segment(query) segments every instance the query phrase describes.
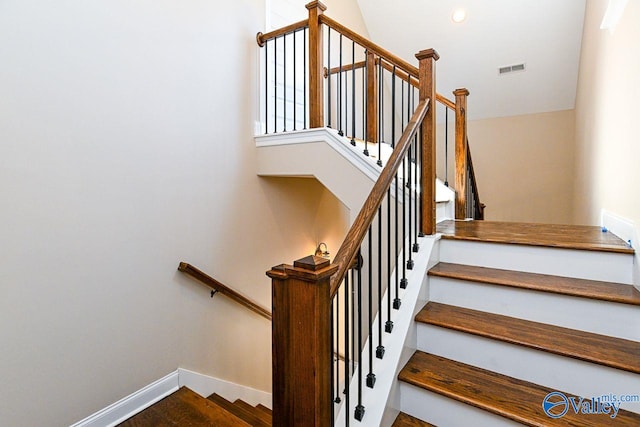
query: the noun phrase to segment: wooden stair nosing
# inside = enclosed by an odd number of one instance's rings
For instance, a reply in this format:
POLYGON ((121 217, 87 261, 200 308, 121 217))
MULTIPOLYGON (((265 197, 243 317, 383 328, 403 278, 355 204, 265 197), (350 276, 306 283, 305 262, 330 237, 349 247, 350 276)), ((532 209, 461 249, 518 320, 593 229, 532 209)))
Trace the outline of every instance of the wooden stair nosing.
POLYGON ((119 425, 123 427, 151 427, 187 425, 213 425, 223 427, 250 427, 250 424, 239 418, 232 413, 202 397, 186 387, 185 386, 129 419, 119 425))
POLYGON ((437 303, 429 302, 415 317, 416 321, 437 326, 548 352, 635 373, 640 373, 640 342, 610 337, 582 331, 490 313, 437 303))
POLYGON ((252 414, 260 419, 268 425, 272 425, 272 415, 264 412, 260 409, 255 406, 253 406, 244 401, 238 398, 233 404, 237 406, 252 414))
POLYGON ((403 412, 400 412, 391 427, 436 427, 436 426, 417 418, 403 412))
POLYGON ((429 270, 428 275, 435 277, 440 277, 494 285, 498 285, 523 289, 553 293, 565 295, 640 306, 640 293, 634 286, 625 284, 564 277, 534 273, 497 269, 449 263, 440 263, 429 270))
MULTIPOLYGON (((596 427, 604 425, 619 426, 640 426, 640 414, 619 409, 618 415, 612 420, 609 415, 592 415, 576 414, 569 410, 566 415, 558 419, 552 419, 543 412, 542 405, 545 396, 549 393, 559 391, 452 360, 422 352, 417 350, 399 374, 399 380, 415 386, 490 412, 529 426, 562 426, 571 425, 589 427, 596 427)), ((574 395, 564 393, 568 397, 574 395)))
POLYGON ((248 423, 252 426, 257 427, 271 427, 271 424, 263 421, 257 416, 250 411, 245 410, 243 407, 234 404, 218 394, 215 393, 207 397, 207 399, 215 403, 227 411, 233 414, 237 417, 248 423))

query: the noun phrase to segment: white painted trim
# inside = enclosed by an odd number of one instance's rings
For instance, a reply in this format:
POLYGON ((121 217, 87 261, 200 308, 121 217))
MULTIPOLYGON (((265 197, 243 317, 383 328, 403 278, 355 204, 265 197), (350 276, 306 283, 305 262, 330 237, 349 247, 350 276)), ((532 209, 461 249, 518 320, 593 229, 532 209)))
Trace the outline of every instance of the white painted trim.
POLYGON ((175 371, 93 414, 69 427, 112 427, 126 420, 147 408, 165 397, 177 391, 180 387, 185 386, 204 397, 216 393, 229 400, 241 399, 252 405, 261 404, 271 409, 272 394, 188 370, 180 368, 175 371))
POLYGON ((185 369, 179 367, 178 371, 179 373, 180 387, 185 386, 204 397, 206 397, 214 393, 218 394, 228 400, 233 401, 240 399, 252 405, 261 404, 272 409, 272 394, 267 392, 227 381, 185 369))
POLYGON ((179 374, 177 370, 164 377, 146 386, 141 389, 74 424, 70 427, 109 427, 114 426, 120 423, 174 392, 179 389, 179 374))
POLYGON ((632 283, 636 288, 640 290, 640 230, 636 224, 632 221, 617 215, 602 208, 601 213, 601 226, 604 227, 614 234, 630 244, 636 251, 633 260, 633 278, 632 283))
POLYGON ((325 142, 336 151, 346 158, 350 159, 353 164, 368 177, 375 182, 379 176, 382 169, 372 161, 367 159, 360 153, 358 149, 349 144, 344 137, 339 136, 336 130, 328 128, 314 128, 311 129, 264 135, 255 136, 256 147, 263 147, 302 144, 320 142, 325 142))

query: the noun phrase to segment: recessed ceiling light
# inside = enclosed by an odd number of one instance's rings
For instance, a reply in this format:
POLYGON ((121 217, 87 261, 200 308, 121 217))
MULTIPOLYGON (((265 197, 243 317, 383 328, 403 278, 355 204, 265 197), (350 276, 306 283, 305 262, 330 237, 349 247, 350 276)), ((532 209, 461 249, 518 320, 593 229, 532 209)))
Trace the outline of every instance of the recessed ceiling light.
POLYGON ((466 19, 467 13, 465 9, 461 8, 456 8, 452 14, 451 18, 454 23, 461 23, 466 19))

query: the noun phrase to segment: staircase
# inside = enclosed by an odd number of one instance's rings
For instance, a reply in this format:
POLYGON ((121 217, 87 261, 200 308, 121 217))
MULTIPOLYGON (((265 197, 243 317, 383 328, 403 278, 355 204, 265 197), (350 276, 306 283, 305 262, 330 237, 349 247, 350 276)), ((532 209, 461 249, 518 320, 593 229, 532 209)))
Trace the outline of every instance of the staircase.
POLYGON ((615 408, 605 399, 625 395, 637 396, 640 389, 640 294, 631 284, 633 250, 615 236, 596 227, 581 227, 472 221, 464 222, 445 221, 437 227, 441 234, 438 264, 428 272, 428 301, 417 317, 417 349, 400 372, 400 408, 403 412, 394 425, 418 425, 416 419, 443 426, 562 425, 589 426, 605 425, 640 426, 640 403, 622 403, 622 409, 615 408), (549 417, 543 410, 544 397, 555 392, 548 400, 549 417), (605 278, 615 278, 615 282, 606 282, 605 278))
POLYGON ((121 427, 194 426, 207 426, 226 427, 255 426, 260 427, 272 425, 271 418, 271 410, 261 405, 253 406, 239 399, 233 403, 214 393, 206 399, 186 387, 182 387, 177 391, 119 425, 121 427))

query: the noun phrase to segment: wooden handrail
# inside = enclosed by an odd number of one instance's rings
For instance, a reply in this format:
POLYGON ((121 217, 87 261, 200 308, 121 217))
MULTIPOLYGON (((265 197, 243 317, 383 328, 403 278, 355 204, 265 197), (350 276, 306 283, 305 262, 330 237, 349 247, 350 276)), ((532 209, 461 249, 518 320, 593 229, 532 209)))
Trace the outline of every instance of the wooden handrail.
MULTIPOLYGON (((354 64, 346 64, 341 67, 334 67, 330 69, 324 68, 324 76, 326 79, 329 75, 352 70, 353 69, 365 68, 365 61, 361 61, 354 64)), ((417 78, 407 73, 401 69, 396 69, 395 76, 417 88, 419 87, 419 82, 417 78)), ((444 105, 455 112, 455 102, 445 97, 444 95, 437 93, 436 96, 436 100, 444 105)), ((385 70, 393 73, 393 64, 384 60, 380 61, 380 62, 385 70)))
POLYGON ((414 77, 418 78, 418 68, 383 48, 329 17, 325 15, 320 15, 320 22, 326 25, 357 43, 369 51, 402 69, 414 77))
POLYGON ((257 32, 256 39, 258 46, 263 47, 266 42, 270 40, 280 36, 289 34, 301 29, 308 27, 308 19, 305 19, 292 24, 291 24, 264 34, 260 32, 257 32))
POLYGON ((272 316, 271 312, 239 293, 231 289, 190 264, 183 262, 179 264, 178 270, 184 273, 203 284, 228 297, 252 311, 269 320, 272 321, 272 316))
POLYGON ((436 100, 441 103, 445 105, 448 108, 454 111, 456 110, 456 107, 455 102, 450 100, 444 96, 440 94, 436 94, 436 100))
POLYGON ((378 212, 378 208, 382 202, 410 146, 411 142, 424 118, 429 107, 430 101, 426 100, 420 102, 380 175, 344 240, 335 257, 332 265, 338 265, 338 269, 331 279, 330 295, 333 299, 343 279, 356 256, 358 250, 368 230, 369 226, 378 212))

